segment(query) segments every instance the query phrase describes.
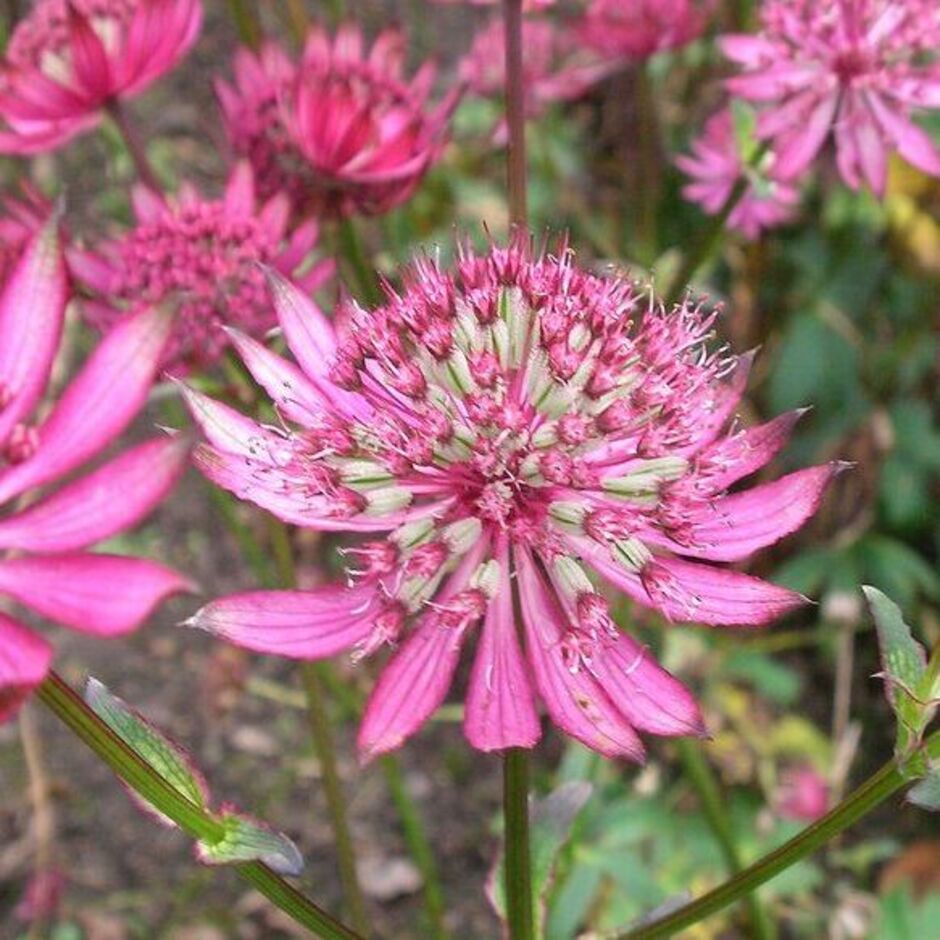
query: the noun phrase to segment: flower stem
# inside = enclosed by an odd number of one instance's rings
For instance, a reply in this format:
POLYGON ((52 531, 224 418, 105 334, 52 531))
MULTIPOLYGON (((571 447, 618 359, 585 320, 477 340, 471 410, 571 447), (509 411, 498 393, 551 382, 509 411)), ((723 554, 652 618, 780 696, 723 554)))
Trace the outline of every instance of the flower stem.
POLYGON ((505 889, 509 935, 510 940, 535 940, 531 871, 528 794, 529 782, 529 752, 522 748, 511 748, 505 752, 503 767, 503 795, 505 858, 505 889))
POLYGON ((655 90, 647 62, 640 62, 635 69, 635 95, 639 138, 637 144, 639 150, 638 172, 636 180, 637 213, 636 224, 636 244, 642 258, 652 260, 657 255, 657 212, 661 173, 661 156, 659 152, 659 126, 655 90))
MULTIPOLYGON (((121 778, 124 782, 147 802, 195 839, 216 842, 226 835, 223 824, 189 801, 112 731, 56 673, 52 672, 37 689, 37 698, 121 778)), ((345 926, 300 893, 263 863, 251 862, 233 866, 240 876, 252 884, 273 903, 296 922, 324 940, 364 940, 361 936, 345 926)))
POLYGON ((525 129, 525 94, 522 52, 523 48, 522 29, 522 0, 504 0, 505 64, 506 82, 505 99, 508 134, 507 179, 510 226, 525 227, 528 220, 527 195, 527 175, 525 129))
POLYGON ((309 23, 307 13, 304 6, 303 0, 287 0, 286 5, 286 14, 290 30, 295 40, 299 46, 303 46, 306 36, 309 23))
POLYGON ((448 933, 444 920, 445 908, 443 892, 434 857, 419 814, 406 785, 399 762, 393 754, 387 754, 380 760, 386 781, 401 820, 406 843, 421 873, 424 884, 424 899, 431 940, 446 940, 448 933))
MULTIPOLYGON (((818 821, 723 884, 672 913, 649 924, 633 929, 608 935, 611 940, 652 940, 673 935, 683 929, 699 922, 748 894, 818 849, 907 785, 912 781, 902 773, 896 760, 891 760, 818 821)), ((925 750, 932 754, 940 749, 940 732, 936 732, 926 743, 925 750)))
POLYGON ((364 897, 359 883, 354 845, 349 827, 347 810, 342 781, 339 773, 334 740, 327 707, 327 700, 321 671, 328 668, 324 663, 304 662, 301 668, 302 679, 306 696, 308 720, 315 751, 321 766, 323 785, 337 853, 339 873, 348 910, 355 929, 368 936, 370 928, 364 897))
POLYGON ((377 281, 375 271, 367 257, 356 226, 350 218, 344 218, 339 223, 337 234, 337 243, 338 253, 347 263, 356 284, 356 293, 363 302, 370 306, 378 306, 382 301, 382 292, 377 281))
MULTIPOLYGON (((729 815, 715 774, 710 766, 699 742, 691 739, 680 739, 676 742, 681 761, 686 775, 698 794, 705 817, 721 849, 729 874, 738 875, 743 868, 729 815)), ((765 908, 756 894, 750 894, 747 899, 753 937, 757 940, 773 940, 776 932, 765 908)))
POLYGON ((240 41, 251 49, 257 50, 261 44, 262 32, 257 10, 254 5, 253 0, 228 0, 228 5, 238 33, 240 41))
MULTIPOLYGON (((370 935, 370 925, 364 898, 358 878, 355 849, 348 822, 348 814, 341 776, 339 770, 334 738, 329 716, 328 700, 322 674, 329 668, 326 663, 304 662, 301 666, 301 674, 307 705, 308 721, 315 752, 321 767, 324 789, 338 860, 339 874, 348 911, 356 931, 370 935)), ((296 587, 296 574, 293 550, 288 527, 281 521, 270 514, 267 518, 270 545, 278 574, 279 587, 287 589, 296 587)))
POLYGON ((106 110, 117 128, 124 142, 140 181, 149 188, 159 193, 162 188, 158 177, 147 155, 145 146, 137 130, 121 102, 117 98, 113 98, 106 104, 106 110))
POLYGON ((758 146, 742 171, 741 175, 716 215, 712 217, 691 248, 684 256, 681 264, 663 295, 667 303, 676 302, 704 264, 710 259, 724 232, 727 221, 746 193, 751 183, 747 171, 756 168, 767 152, 769 145, 765 142, 758 146))

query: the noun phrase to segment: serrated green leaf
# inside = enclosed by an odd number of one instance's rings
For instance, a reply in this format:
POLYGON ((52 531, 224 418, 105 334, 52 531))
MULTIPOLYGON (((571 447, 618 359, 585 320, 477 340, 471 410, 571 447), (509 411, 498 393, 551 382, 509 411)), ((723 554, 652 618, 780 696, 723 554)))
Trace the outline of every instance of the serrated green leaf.
POLYGON ((303 868, 303 859, 295 844, 286 836, 246 816, 230 811, 223 813, 221 820, 225 828, 225 835, 217 843, 198 842, 197 853, 200 860, 209 865, 217 865, 259 861, 264 863, 279 874, 295 876, 300 874, 303 868))
MULTIPOLYGON (((209 792, 206 782, 185 752, 153 727, 150 723, 94 678, 89 678, 85 688, 84 697, 87 704, 111 729, 115 734, 147 763, 171 786, 193 804, 203 809, 208 808, 209 792)), ((149 805, 144 803, 145 807, 162 819, 173 824, 149 805)))
POLYGON ((873 615, 877 631, 887 696, 899 722, 897 745, 900 752, 924 729, 925 707, 913 697, 926 672, 927 664, 925 650, 913 637, 911 629, 904 621, 899 608, 885 594, 870 586, 864 586, 863 590, 873 615))
POLYGON ((940 811, 940 768, 935 768, 927 776, 912 787, 908 792, 906 797, 907 801, 922 808, 933 812, 940 811))

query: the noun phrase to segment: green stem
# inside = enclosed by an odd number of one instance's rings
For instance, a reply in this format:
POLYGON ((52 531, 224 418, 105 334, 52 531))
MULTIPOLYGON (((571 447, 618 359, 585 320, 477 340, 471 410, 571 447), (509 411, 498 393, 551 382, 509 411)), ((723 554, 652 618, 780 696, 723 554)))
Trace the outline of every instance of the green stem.
POLYGON ((506 83, 505 90, 506 117, 508 132, 507 180, 510 225, 524 227, 528 220, 527 195, 527 165, 525 131, 525 83, 522 58, 522 0, 504 0, 505 64, 506 83))
POLYGON ((327 708, 327 700, 321 673, 329 666, 315 662, 304 662, 301 668, 302 678, 307 701, 307 714, 315 751, 321 766, 323 785, 337 853, 340 879, 351 919, 356 929, 365 934, 371 933, 364 897, 359 883, 354 845, 349 827, 347 808, 336 755, 335 744, 327 708))
POLYGON ((657 256, 657 208, 661 173, 658 141, 659 129, 655 92, 647 63, 642 62, 637 65, 635 72, 635 93, 639 138, 637 145, 639 149, 639 162, 637 178, 637 245, 642 258, 650 261, 657 256))
MULTIPOLYGON (((699 922, 738 900, 817 850, 908 784, 910 780, 901 773, 896 762, 891 760, 823 817, 782 845, 718 887, 674 912, 645 926, 608 935, 611 940, 652 940, 673 935, 683 929, 699 922)), ((928 741, 928 747, 940 745, 940 731, 928 741)))
POLYGON ((755 149, 738 180, 717 214, 712 217, 695 242, 683 258, 680 266, 663 295, 667 303, 675 303, 688 285, 692 282, 702 266, 711 258, 724 232, 727 221, 752 184, 747 172, 757 167, 769 148, 765 142, 755 149))
POLYGON ((408 790, 399 762, 394 755, 388 754, 381 759, 382 767, 390 793, 398 811, 407 845, 422 875, 425 907, 432 940, 446 940, 448 933, 444 920, 445 910, 444 897, 432 850, 416 806, 408 790))
MULTIPOLYGON (((37 698, 121 778, 130 788, 194 839, 217 842, 225 835, 224 825, 188 800, 117 736, 56 673, 52 672, 37 689, 37 698)), ((259 861, 232 866, 240 876, 249 882, 293 920, 324 940, 364 940, 361 936, 349 929, 302 895, 282 878, 259 861)))
POLYGON ((155 192, 160 193, 162 189, 159 179, 147 155, 145 145, 141 139, 140 135, 121 102, 115 97, 106 104, 105 109, 118 130, 133 163, 138 177, 142 183, 155 192))
MULTIPOLYGON (((686 738, 676 741, 680 758, 686 775, 698 794, 705 817, 719 845, 729 874, 738 875, 743 867, 734 834, 732 823, 722 796, 720 786, 699 742, 686 738)), ((765 908, 755 893, 746 898, 754 938, 758 940, 773 940, 776 932, 765 908)))
POLYGON ((505 889, 509 935, 510 940, 535 940, 530 850, 528 792, 529 784, 529 757, 527 749, 513 748, 505 751, 503 767, 503 801, 505 853, 505 889))
POLYGON ((383 296, 377 280, 375 271, 366 256, 361 238, 353 221, 347 217, 338 222, 338 240, 339 254, 347 263, 347 268, 355 283, 355 292, 364 303, 370 306, 376 306, 382 302, 383 296))
POLYGON ((228 0, 228 5, 238 33, 240 41, 251 49, 256 50, 260 47, 262 32, 258 12, 252 0, 228 0))
POLYGON ((286 0, 286 14, 289 28, 294 39, 298 46, 302 47, 304 43, 307 33, 309 24, 307 13, 304 5, 303 0, 286 0))

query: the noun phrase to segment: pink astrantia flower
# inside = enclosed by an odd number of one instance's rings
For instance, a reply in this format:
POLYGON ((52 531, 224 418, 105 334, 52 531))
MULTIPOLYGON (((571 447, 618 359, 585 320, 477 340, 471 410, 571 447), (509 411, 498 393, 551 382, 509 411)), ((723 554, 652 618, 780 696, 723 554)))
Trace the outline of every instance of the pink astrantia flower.
POLYGON ((200 0, 36 0, 32 10, 16 27, 7 46, 0 83, 0 114, 7 128, 0 133, 0 152, 33 153, 56 148, 82 131, 97 124, 103 111, 113 102, 135 96, 176 65, 195 42, 201 25, 202 10, 200 0))
POLYGON ((705 348, 715 316, 685 305, 663 311, 622 278, 596 276, 577 267, 570 253, 534 256, 521 238, 482 257, 464 249, 453 273, 424 258, 407 274, 405 291, 371 313, 351 304, 340 313, 341 335, 311 302, 280 278, 273 278, 275 306, 296 366, 246 337, 236 341, 246 365, 275 401, 288 431, 260 425, 220 403, 190 390, 188 402, 206 437, 195 458, 208 478, 292 524, 371 538, 348 551, 350 584, 307 591, 251 592, 216 600, 190 622, 249 649, 314 660, 351 649, 357 659, 388 645, 399 646, 371 696, 358 740, 366 758, 396 747, 443 702, 470 629, 482 622, 466 703, 465 732, 472 745, 485 750, 533 746, 540 735, 535 692, 558 727, 601 753, 640 759, 644 751, 636 730, 663 735, 700 734, 704 726, 694 697, 637 642, 617 628, 588 571, 669 618, 711 624, 761 625, 802 603, 801 595, 713 563, 738 561, 796 529, 815 510, 836 466, 815 467, 729 496, 726 488, 764 465, 786 441, 795 414, 743 432, 727 430, 743 391, 750 360, 705 348), (514 616, 514 590, 523 616, 521 637, 514 616))
POLYGON ((838 169, 844 181, 854 189, 864 181, 878 194, 883 194, 887 172, 887 156, 893 150, 926 173, 940 176, 940 152, 927 133, 910 120, 914 109, 940 107, 940 71, 935 60, 940 44, 940 6, 933 0, 767 0, 761 8, 762 28, 758 35, 729 35, 720 42, 725 54, 743 67, 744 73, 727 81, 732 93, 765 106, 758 123, 758 137, 772 141, 776 154, 775 172, 782 180, 795 180, 808 168, 830 135, 834 134, 838 169))
POLYGON ((449 119, 460 94, 455 88, 435 107, 428 103, 437 68, 426 62, 409 81, 402 76, 405 50, 402 34, 392 28, 381 33, 367 52, 359 26, 347 22, 332 39, 322 27, 311 29, 299 62, 295 64, 276 46, 268 43, 257 56, 241 49, 235 59, 235 87, 220 81, 216 85, 228 134, 235 151, 253 161, 263 193, 285 189, 303 211, 334 215, 384 213, 409 198, 442 149, 449 119))
POLYGON ((713 4, 711 0, 612 0, 592 0, 577 26, 577 33, 586 45, 606 56, 624 56, 635 60, 647 58, 657 53, 681 47, 696 39, 703 31, 713 4))
MULTIPOLYGON (((580 46, 569 33, 551 21, 526 19, 523 23, 523 64, 526 112, 529 117, 538 116, 551 101, 570 101, 581 97, 594 85, 622 66, 622 60, 603 59, 580 46)), ((495 18, 487 27, 477 34, 469 52, 460 63, 460 75, 472 91, 481 96, 502 98, 505 92, 505 34, 503 21, 495 18)))
POLYGON ((777 813, 784 818, 808 823, 813 822, 825 814, 829 807, 829 786, 824 776, 810 766, 804 766, 791 769, 782 776, 776 797, 775 806, 777 813))
POLYGON ((310 263, 310 254, 318 239, 318 225, 312 219, 289 231, 290 203, 284 193, 273 196, 260 207, 257 203, 251 167, 244 161, 234 168, 222 199, 206 200, 190 185, 184 185, 175 201, 158 194, 139 184, 133 196, 138 225, 131 232, 90 252, 74 249, 68 253, 72 271, 98 298, 85 304, 89 321, 104 330, 145 305, 168 302, 175 310, 174 330, 164 354, 164 367, 178 373, 212 364, 229 343, 224 327, 234 326, 259 337, 277 324, 267 296, 261 264, 271 265, 309 292, 316 289, 333 271, 333 262, 310 263))
POLYGON ((680 155, 675 161, 678 167, 693 180, 682 189, 686 198, 700 205, 707 214, 715 215, 721 210, 743 175, 748 178, 748 187, 728 218, 728 224, 749 239, 756 239, 762 230, 780 225, 790 220, 799 201, 799 193, 795 186, 774 180, 772 174, 773 155, 769 152, 762 163, 770 166, 749 169, 741 148, 754 142, 739 140, 730 109, 724 109, 710 117, 706 123, 703 135, 693 142, 691 155, 680 155))
MULTIPOLYGON (((136 524, 165 497, 186 466, 186 441, 161 437, 136 446, 82 476, 72 475, 113 442, 139 411, 147 397, 169 329, 169 319, 159 311, 147 310, 119 325, 96 349, 38 426, 26 424, 42 398, 59 345, 67 297, 66 274, 54 223, 49 223, 32 240, 0 295, 0 508, 0 571, 0 595, 66 627, 99 636, 114 636, 135 629, 164 597, 189 587, 181 576, 155 563, 141 559, 87 552, 87 548, 136 524), (54 492, 15 508, 21 498, 66 477, 69 481, 54 492)), ((48 671, 53 651, 47 641, 6 613, 0 613, 0 721, 8 719, 48 671)))

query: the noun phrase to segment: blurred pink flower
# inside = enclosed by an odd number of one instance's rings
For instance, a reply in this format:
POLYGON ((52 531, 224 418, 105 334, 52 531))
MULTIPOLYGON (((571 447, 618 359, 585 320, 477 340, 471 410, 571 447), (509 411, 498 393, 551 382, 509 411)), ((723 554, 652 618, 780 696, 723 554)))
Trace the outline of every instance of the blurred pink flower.
POLYGON ((20 197, 3 197, 0 202, 0 284, 5 283, 21 256, 26 245, 52 213, 52 208, 46 199, 28 184, 23 184, 20 197))
POLYGON ((229 344, 224 328, 232 325, 259 337, 277 324, 271 309, 260 264, 271 265, 309 292, 314 290, 333 272, 333 261, 311 264, 311 253, 318 239, 318 225, 312 219, 289 231, 290 205, 285 194, 275 195, 258 207, 251 166, 243 161, 233 169, 223 198, 207 201, 191 185, 183 184, 177 199, 171 201, 139 184, 134 191, 133 199, 138 225, 129 232, 90 251, 73 248, 67 253, 73 274, 96 295, 85 304, 87 319, 104 331, 148 304, 169 303, 175 310, 173 333, 163 355, 163 366, 177 373, 213 364, 229 344))
POLYGON ((621 56, 636 60, 648 58, 654 54, 684 46, 702 34, 713 5, 713 0, 591 0, 576 28, 577 34, 586 45, 606 56, 621 56))
MULTIPOLYGON (((87 474, 72 479, 73 474, 113 442, 145 403, 170 326, 168 316, 149 309, 121 324, 103 340, 37 427, 24 424, 40 403, 60 341, 68 293, 64 263, 54 222, 49 223, 32 239, 0 295, 0 507, 65 477, 69 480, 58 490, 0 516, 0 594, 63 626, 99 636, 110 637, 135 629, 165 596, 189 588, 186 579, 149 560, 86 552, 87 547, 136 525, 167 495, 185 467, 188 449, 184 440, 160 437, 125 451, 87 474)), ((53 650, 45 640, 5 613, 0 613, 0 721, 8 719, 47 673, 53 650)))
POLYGON ((727 80, 732 93, 764 106, 757 128, 758 137, 772 141, 776 153, 775 174, 785 181, 798 179, 814 160, 830 134, 834 135, 838 169, 846 184, 857 189, 864 180, 877 194, 884 194, 889 151, 897 150, 903 158, 928 174, 940 176, 940 152, 927 133, 910 120, 913 109, 940 107, 940 69, 936 60, 940 42, 940 4, 932 0, 768 0, 762 5, 762 27, 758 35, 728 35, 720 41, 725 54, 743 67, 744 74, 727 80))
POLYGON ((47 868, 34 872, 14 911, 15 915, 21 922, 47 924, 57 913, 63 896, 66 880, 62 871, 56 868, 47 868))
POLYGON ((259 591, 218 599, 189 622, 249 649, 304 659, 326 658, 348 649, 356 658, 399 645, 371 696, 358 738, 364 758, 393 749, 421 726, 445 698, 470 629, 482 621, 466 704, 464 732, 476 748, 532 747, 540 736, 535 691, 558 727, 600 753, 640 760, 645 752, 636 730, 663 735, 701 734, 702 719, 692 693, 658 665, 645 647, 618 628, 587 570, 673 620, 759 626, 803 603, 801 595, 711 562, 734 562, 794 531, 814 512, 837 465, 817 466, 729 496, 727 488, 766 464, 785 442, 797 416, 793 413, 746 431, 729 431, 751 361, 708 346, 716 314, 683 304, 667 312, 620 277, 594 275, 576 266, 571 253, 536 255, 521 238, 481 256, 463 248, 453 273, 424 257, 406 274, 404 291, 370 313, 349 302, 337 314, 340 334, 309 300, 276 275, 271 285, 284 336, 298 364, 287 362, 246 336, 235 339, 245 364, 295 430, 260 425, 221 403, 189 390, 188 403, 207 440, 196 451, 196 463, 212 481, 296 526, 381 537, 349 549, 349 584, 304 591, 259 591), (514 613, 513 584, 520 602, 523 651, 514 613))
MULTIPOLYGON (((799 201, 799 192, 795 186, 777 181, 763 168, 749 169, 741 152, 742 142, 738 140, 731 111, 726 108, 711 116, 706 123, 704 133, 692 143, 692 155, 680 155, 675 161, 678 167, 693 180, 683 188, 683 194, 687 199, 700 205, 707 214, 714 215, 719 212, 744 174, 749 180, 747 190, 728 217, 728 225, 750 239, 756 239, 762 230, 780 225, 790 220, 799 201)), ((773 156, 768 154, 765 161, 772 166, 773 156)))
MULTIPOLYGON (((546 19, 523 21, 523 67, 527 116, 536 117, 553 101, 569 101, 581 97, 594 85, 621 67, 622 60, 605 60, 581 47, 565 29, 546 19)), ((505 92, 505 35, 503 22, 497 18, 475 36, 471 49, 460 63, 460 75, 472 91, 481 96, 502 98, 505 92)))
POLYGON ((253 161, 263 194, 283 190, 290 194, 299 210, 319 215, 382 214, 409 198, 442 150, 449 119, 459 97, 459 89, 452 90, 436 107, 428 104, 437 68, 426 62, 408 82, 402 77, 405 49, 402 33, 390 28, 380 34, 367 53, 359 26, 346 22, 333 39, 319 26, 310 31, 299 63, 294 64, 278 46, 268 43, 257 56, 241 49, 235 58, 235 86, 219 80, 216 84, 228 135, 235 151, 253 161))
POLYGON ((135 96, 178 63, 197 39, 203 14, 199 0, 37 0, 31 12, 16 26, 6 50, 0 82, 0 114, 6 126, 0 133, 0 152, 31 153, 53 149, 99 122, 102 112, 114 101, 135 96))
POLYGON ((783 818, 809 823, 813 822, 825 814, 829 807, 829 788, 826 779, 817 771, 810 767, 806 766, 790 770, 782 776, 776 796, 775 804, 776 812, 783 818))

